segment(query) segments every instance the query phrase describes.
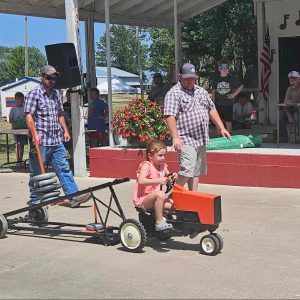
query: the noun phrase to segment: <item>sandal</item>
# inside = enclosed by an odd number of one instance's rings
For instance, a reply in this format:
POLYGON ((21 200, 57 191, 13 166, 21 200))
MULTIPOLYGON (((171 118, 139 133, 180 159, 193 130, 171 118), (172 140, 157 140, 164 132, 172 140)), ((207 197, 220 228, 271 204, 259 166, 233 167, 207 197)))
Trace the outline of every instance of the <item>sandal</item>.
POLYGON ((173 228, 172 224, 170 224, 166 222, 163 220, 161 221, 159 222, 161 223, 155 224, 155 230, 158 231, 173 230, 173 228))

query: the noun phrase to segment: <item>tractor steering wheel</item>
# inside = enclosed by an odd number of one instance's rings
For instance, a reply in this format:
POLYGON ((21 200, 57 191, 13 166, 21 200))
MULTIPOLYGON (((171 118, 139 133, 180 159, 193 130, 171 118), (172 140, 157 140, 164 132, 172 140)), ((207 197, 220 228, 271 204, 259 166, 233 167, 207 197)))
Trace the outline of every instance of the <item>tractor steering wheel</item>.
MULTIPOLYGON (((172 190, 175 183, 175 179, 172 178, 173 174, 174 173, 170 173, 167 175, 168 181, 167 179, 165 194, 167 194, 172 190)), ((164 189, 163 188, 163 185, 160 185, 160 190, 164 189)))

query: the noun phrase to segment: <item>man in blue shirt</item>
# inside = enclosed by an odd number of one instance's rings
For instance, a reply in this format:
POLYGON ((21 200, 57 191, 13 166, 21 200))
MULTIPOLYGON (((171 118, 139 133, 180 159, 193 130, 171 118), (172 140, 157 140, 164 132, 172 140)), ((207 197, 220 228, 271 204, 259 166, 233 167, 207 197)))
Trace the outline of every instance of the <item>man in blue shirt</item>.
MULTIPOLYGON (((40 71, 41 84, 28 93, 25 99, 24 109, 27 124, 35 124, 36 133, 32 135, 32 140, 39 144, 42 157, 44 164, 50 164, 54 170, 61 184, 65 194, 68 195, 77 192, 78 188, 76 184, 68 162, 66 158, 66 151, 63 142, 70 142, 70 137, 63 114, 63 107, 61 97, 58 91, 54 89, 55 82, 59 74, 54 67, 46 64, 40 71)), ((32 148, 29 155, 29 159, 30 179, 29 183, 31 204, 38 203, 38 198, 35 192, 32 181, 32 177, 41 173, 37 157, 33 147, 32 148)), ((79 206, 80 204, 89 200, 91 196, 89 193, 70 199, 70 206, 74 208, 79 206)))

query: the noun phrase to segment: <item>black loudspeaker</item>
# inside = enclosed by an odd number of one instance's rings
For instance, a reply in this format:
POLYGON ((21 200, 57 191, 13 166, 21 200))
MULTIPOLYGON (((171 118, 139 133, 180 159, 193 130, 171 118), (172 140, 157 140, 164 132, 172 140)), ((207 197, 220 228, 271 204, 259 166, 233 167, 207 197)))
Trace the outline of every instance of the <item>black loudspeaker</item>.
POLYGON ((81 85, 81 77, 75 48, 73 43, 62 43, 58 44, 46 45, 45 47, 48 64, 54 67, 60 74, 56 81, 55 88, 60 89, 69 88, 81 85))

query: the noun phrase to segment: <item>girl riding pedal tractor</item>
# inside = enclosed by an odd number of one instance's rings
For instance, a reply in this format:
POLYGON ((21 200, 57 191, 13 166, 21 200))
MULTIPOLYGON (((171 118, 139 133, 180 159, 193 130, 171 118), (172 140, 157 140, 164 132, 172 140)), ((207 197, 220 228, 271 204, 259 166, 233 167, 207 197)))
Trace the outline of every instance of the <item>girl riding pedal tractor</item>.
MULTIPOLYGON (((166 184, 170 178, 168 176, 170 173, 167 165, 165 162, 165 158, 167 151, 166 145, 162 141, 152 140, 146 145, 146 160, 140 164, 137 173, 137 182, 134 191, 133 201, 136 208, 140 208, 146 211, 154 209, 156 222, 155 229, 157 231, 172 230, 173 226, 164 221, 163 216, 163 211, 166 210, 172 209, 173 201, 166 195, 164 191, 160 190, 160 186, 166 184)), ((171 178, 177 181, 177 173, 173 173, 171 178)))

